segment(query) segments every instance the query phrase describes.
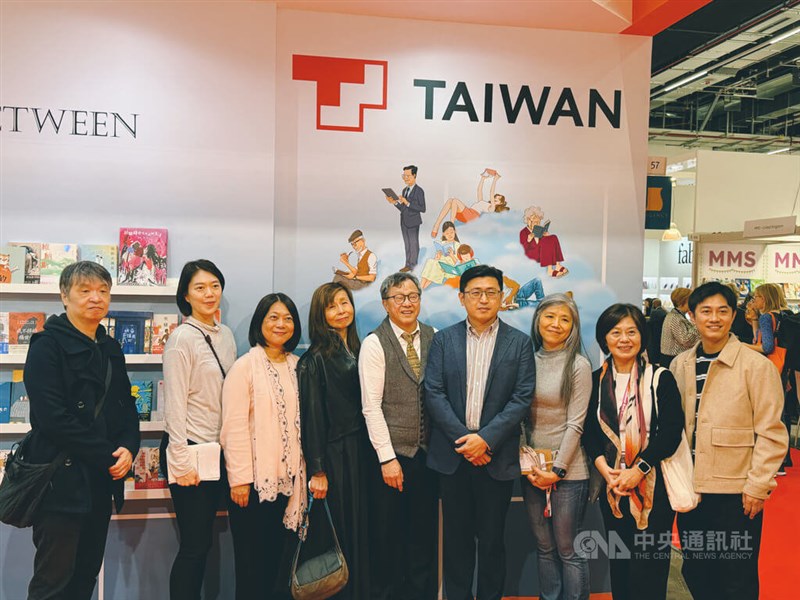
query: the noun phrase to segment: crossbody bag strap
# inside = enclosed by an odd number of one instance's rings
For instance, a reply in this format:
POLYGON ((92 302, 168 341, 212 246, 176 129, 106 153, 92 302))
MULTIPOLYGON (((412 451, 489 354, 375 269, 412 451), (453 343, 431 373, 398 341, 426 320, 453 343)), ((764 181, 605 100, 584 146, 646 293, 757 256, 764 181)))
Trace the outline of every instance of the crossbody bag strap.
POLYGON ((202 330, 202 329, 191 323, 187 322, 186 324, 194 328, 199 331, 208 345, 212 352, 222 374, 223 380, 226 376, 226 373, 211 340, 210 336, 202 330))

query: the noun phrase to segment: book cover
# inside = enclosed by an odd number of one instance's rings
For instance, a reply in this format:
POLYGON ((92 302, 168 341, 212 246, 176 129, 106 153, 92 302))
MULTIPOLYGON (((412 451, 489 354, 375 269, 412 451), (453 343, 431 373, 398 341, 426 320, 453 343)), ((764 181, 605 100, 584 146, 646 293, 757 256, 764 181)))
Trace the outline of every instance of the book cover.
POLYGON ((143 286, 166 285, 168 238, 167 229, 159 228, 120 228, 118 270, 118 283, 122 285, 136 285, 143 286))
POLYGON ((11 393, 12 382, 4 382, 0 384, 0 424, 9 423, 10 421, 11 393))
POLYGON ((160 476, 159 469, 160 464, 159 455, 159 448, 155 447, 142 447, 134 460, 134 489, 158 489, 167 487, 167 481, 160 476))
POLYGON ((543 225, 535 225, 532 231, 535 238, 538 239, 542 238, 546 232, 548 232, 551 221, 547 220, 543 225))
POLYGON ((9 321, 8 335, 9 339, 9 352, 13 353, 18 352, 26 352, 32 335, 37 332, 42 330, 45 322, 45 313, 10 312, 8 317, 9 321))
POLYGON ((41 243, 41 250, 40 273, 40 282, 48 284, 58 284, 60 275, 64 268, 70 264, 77 262, 77 245, 65 243, 41 243))
POLYGON ((9 354, 9 312, 0 312, 0 354, 9 354))
POLYGON ((138 415, 140 421, 150 421, 153 402, 153 381, 131 381, 131 394, 135 400, 138 415))
POLYGON ((448 263, 443 261, 439 261, 439 264, 443 271, 451 275, 458 276, 462 275, 465 271, 479 263, 474 259, 469 260, 469 261, 455 265, 452 265, 448 263))
POLYGON ((156 384, 156 389, 155 402, 151 414, 151 420, 158 422, 164 421, 165 416, 164 415, 163 408, 165 404, 165 398, 164 379, 159 379, 156 384))
POLYGON ((25 263, 26 249, 15 246, 2 246, 0 249, 0 284, 5 284, 9 283, 20 284, 25 282, 25 263))
POLYGON ((39 284, 40 282, 41 243, 35 242, 12 242, 8 245, 19 247, 25 249, 24 268, 24 283, 31 284, 39 284))
POLYGON ((114 337, 120 344, 124 354, 145 354, 148 349, 146 344, 149 339, 148 327, 152 321, 152 313, 141 311, 113 311, 108 313, 105 323, 108 335, 114 337))
POLYGON ((118 254, 116 245, 102 245, 82 244, 78 246, 78 252, 79 260, 84 261, 90 261, 101 265, 107 269, 111 276, 112 281, 116 281, 118 276, 117 267, 118 254))
POLYGON ((174 314, 153 314, 153 320, 151 342, 151 354, 163 354, 164 347, 170 335, 178 325, 178 316, 174 314))
POLYGON ((4 475, 6 462, 9 455, 11 451, 9 450, 0 450, 0 482, 2 482, 4 475))
POLYGON ((23 369, 16 369, 12 371, 11 384, 11 390, 10 423, 30 423, 30 405, 29 400, 23 379, 23 369))

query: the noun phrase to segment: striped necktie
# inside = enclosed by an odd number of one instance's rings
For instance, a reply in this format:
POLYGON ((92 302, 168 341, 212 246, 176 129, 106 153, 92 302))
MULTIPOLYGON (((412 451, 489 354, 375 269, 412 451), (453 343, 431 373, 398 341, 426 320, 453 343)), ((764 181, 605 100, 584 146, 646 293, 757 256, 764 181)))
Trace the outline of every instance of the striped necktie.
POLYGON ((407 359, 411 368, 419 380, 420 373, 420 359, 413 345, 414 335, 413 333, 409 333, 403 332, 401 336, 407 345, 406 351, 407 359))

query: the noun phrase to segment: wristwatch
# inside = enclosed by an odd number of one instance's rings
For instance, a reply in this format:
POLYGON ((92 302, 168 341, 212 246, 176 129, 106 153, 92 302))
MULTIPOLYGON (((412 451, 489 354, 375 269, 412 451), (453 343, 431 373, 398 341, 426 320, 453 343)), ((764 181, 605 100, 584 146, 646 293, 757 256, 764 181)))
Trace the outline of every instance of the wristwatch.
POLYGON ((551 471, 561 479, 565 477, 567 473, 566 469, 558 467, 553 467, 551 471))
POLYGON ((642 459, 640 459, 636 465, 642 474, 647 475, 650 471, 652 466, 642 459))

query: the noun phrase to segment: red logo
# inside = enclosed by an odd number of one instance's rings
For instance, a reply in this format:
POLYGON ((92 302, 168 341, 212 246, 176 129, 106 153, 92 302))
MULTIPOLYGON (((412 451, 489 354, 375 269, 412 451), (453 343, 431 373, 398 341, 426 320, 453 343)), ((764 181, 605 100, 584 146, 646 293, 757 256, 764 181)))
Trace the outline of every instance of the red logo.
POLYGON ((316 129, 321 130, 352 131, 362 132, 364 128, 364 110, 369 109, 385 110, 387 106, 387 83, 388 61, 297 55, 293 55, 293 80, 310 81, 316 82, 316 129))

